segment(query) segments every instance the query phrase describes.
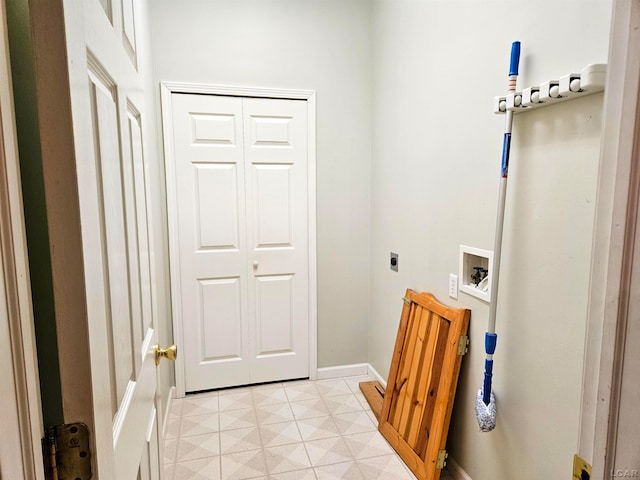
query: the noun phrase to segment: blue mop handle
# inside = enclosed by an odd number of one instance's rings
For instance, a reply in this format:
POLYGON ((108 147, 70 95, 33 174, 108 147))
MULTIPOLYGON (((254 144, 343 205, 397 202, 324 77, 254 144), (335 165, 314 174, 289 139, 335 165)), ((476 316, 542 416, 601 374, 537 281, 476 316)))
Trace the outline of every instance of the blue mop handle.
MULTIPOLYGON (((508 175, 509 159, 511 139, 512 117, 513 113, 507 110, 506 115, 505 130, 503 140, 501 175, 505 179, 508 175)), ((509 93, 515 92, 516 88, 516 82, 518 73, 520 54, 520 42, 515 40, 512 44, 510 59, 509 77, 508 88, 509 93)))
MULTIPOLYGON (((483 388, 483 402, 489 406, 492 386, 493 364, 493 355, 496 349, 497 337, 495 330, 500 267, 504 217, 506 198, 506 190, 508 174, 513 112, 507 109, 505 121, 505 128, 503 140, 500 189, 498 203, 498 218, 496 224, 496 228, 492 274, 492 279, 488 331, 485 336, 485 345, 486 355, 483 388)), ((520 54, 520 41, 512 42, 509 73, 509 93, 515 92, 520 54)))
POLYGON ((485 350, 488 358, 485 361, 485 367, 483 387, 483 401, 485 405, 489 405, 492 386, 493 362, 492 356, 495 352, 497 341, 497 334, 487 332, 485 335, 485 350))
POLYGON ((520 42, 515 40, 512 45, 510 60, 509 76, 514 75, 518 75, 519 62, 520 56, 520 42))
POLYGON ((491 396, 492 384, 493 364, 493 360, 485 359, 485 368, 483 386, 483 402, 485 405, 489 405, 491 396))

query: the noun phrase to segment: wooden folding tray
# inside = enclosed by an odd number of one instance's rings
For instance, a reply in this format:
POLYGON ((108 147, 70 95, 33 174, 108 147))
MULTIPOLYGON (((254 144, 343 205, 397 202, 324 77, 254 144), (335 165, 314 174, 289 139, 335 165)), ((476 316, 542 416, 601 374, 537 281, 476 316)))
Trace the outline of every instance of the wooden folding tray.
POLYGON ((445 447, 462 357, 466 351, 468 342, 467 333, 471 310, 450 308, 441 304, 429 293, 416 293, 408 288, 405 299, 380 418, 379 430, 420 480, 438 480, 446 456, 445 447))

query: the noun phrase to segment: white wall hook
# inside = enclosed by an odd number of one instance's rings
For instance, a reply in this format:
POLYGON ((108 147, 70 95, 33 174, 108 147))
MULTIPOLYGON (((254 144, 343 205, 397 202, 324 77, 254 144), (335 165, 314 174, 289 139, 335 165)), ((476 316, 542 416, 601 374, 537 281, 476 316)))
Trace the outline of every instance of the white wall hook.
POLYGON ((606 78, 607 64, 590 64, 578 74, 572 73, 563 76, 558 80, 548 80, 537 86, 528 87, 519 92, 512 93, 508 95, 494 97, 494 113, 501 114, 508 110, 518 113, 535 109, 567 100, 600 92, 604 90, 606 78))
POLYGON ((559 83, 559 87, 560 95, 565 96, 571 96, 576 94, 582 92, 581 85, 581 75, 573 73, 560 77, 559 83))

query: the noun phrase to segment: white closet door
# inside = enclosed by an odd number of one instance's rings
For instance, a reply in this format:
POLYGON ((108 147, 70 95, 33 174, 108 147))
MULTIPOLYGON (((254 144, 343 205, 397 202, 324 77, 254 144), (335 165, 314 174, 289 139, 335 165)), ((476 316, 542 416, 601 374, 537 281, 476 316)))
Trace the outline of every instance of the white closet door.
POLYGON ((243 104, 247 195, 247 214, 248 256, 250 263, 250 281, 248 310, 250 321, 251 383, 305 377, 309 375, 308 324, 308 276, 307 133, 307 103, 299 100, 245 99, 243 104))
POLYGON ((174 165, 177 234, 170 241, 179 243, 179 268, 174 264, 172 275, 178 275, 181 312, 184 344, 185 390, 193 391, 308 376, 308 258, 306 101, 257 99, 189 94, 172 94, 174 165))

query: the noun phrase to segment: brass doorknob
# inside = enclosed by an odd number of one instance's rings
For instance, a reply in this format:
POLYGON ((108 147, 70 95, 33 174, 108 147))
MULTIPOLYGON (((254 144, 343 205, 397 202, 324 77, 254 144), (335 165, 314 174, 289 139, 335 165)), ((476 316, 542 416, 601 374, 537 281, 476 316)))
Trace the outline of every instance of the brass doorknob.
POLYGON ((177 357, 177 345, 172 345, 168 347, 163 349, 158 346, 160 345, 156 345, 153 347, 155 350, 155 361, 156 365, 159 365, 161 358, 165 358, 169 360, 175 361, 177 357))

